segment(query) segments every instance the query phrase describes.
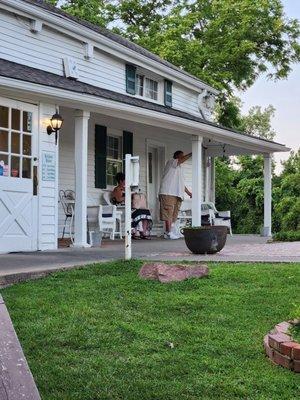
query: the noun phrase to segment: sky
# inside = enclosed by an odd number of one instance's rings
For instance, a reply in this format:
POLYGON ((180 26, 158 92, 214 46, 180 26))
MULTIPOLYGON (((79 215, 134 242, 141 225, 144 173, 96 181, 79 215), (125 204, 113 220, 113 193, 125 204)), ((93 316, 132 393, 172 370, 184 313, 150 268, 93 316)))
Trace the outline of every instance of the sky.
MULTIPOLYGON (((245 92, 238 94, 243 102, 243 112, 245 113, 253 106, 258 105, 265 107, 271 104, 276 108, 275 115, 272 121, 272 125, 277 134, 274 140, 287 146, 295 150, 299 148, 300 144, 300 65, 294 65, 293 70, 286 80, 276 81, 270 81, 263 77, 259 78, 253 86, 245 92)), ((281 0, 285 8, 285 13, 288 17, 300 19, 300 0, 281 0)), ((280 161, 288 158, 289 153, 277 153, 275 156, 278 165, 275 171, 280 172, 280 161)))

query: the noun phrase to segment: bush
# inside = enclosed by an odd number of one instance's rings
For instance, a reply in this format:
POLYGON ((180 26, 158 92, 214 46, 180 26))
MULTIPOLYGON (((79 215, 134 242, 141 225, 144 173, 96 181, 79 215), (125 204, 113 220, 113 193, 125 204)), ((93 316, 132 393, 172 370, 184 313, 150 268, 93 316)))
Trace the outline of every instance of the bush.
POLYGON ((299 320, 300 322, 300 305, 295 305, 293 311, 291 313, 291 319, 295 320, 299 320))
POLYGON ((300 231, 280 231, 282 232, 275 233, 273 236, 273 240, 276 241, 290 241, 288 242, 296 241, 300 241, 300 231))
POLYGON ((291 328, 290 332, 292 335, 293 339, 297 341, 298 342, 300 342, 300 305, 295 305, 294 309, 291 314, 291 319, 295 321, 299 321, 291 328))

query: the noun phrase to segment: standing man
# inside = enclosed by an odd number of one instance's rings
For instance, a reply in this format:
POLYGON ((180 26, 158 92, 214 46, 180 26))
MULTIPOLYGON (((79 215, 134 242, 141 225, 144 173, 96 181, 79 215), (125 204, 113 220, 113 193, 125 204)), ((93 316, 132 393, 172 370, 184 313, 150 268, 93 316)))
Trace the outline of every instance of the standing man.
POLYGON ((167 161, 163 174, 159 192, 160 210, 160 219, 165 222, 165 228, 164 239, 178 239, 180 236, 174 231, 172 231, 172 225, 176 222, 182 201, 184 198, 184 192, 188 194, 191 199, 192 194, 185 186, 183 173, 181 165, 192 156, 192 153, 184 155, 183 151, 176 151, 173 156, 173 158, 167 161))

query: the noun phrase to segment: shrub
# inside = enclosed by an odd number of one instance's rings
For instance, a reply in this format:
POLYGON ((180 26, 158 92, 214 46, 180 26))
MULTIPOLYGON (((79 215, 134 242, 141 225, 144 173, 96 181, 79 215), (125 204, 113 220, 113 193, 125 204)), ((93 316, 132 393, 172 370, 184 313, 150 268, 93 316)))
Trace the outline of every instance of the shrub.
POLYGON ((275 233, 273 236, 273 240, 276 241, 290 241, 288 242, 296 241, 300 241, 300 231, 280 231, 282 232, 275 233))

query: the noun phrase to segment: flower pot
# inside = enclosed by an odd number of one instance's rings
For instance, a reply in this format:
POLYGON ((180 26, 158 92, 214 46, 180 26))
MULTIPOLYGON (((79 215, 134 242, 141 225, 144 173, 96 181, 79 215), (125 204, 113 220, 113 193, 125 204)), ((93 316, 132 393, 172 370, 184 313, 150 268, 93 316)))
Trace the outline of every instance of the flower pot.
POLYGON ((191 252, 195 254, 213 254, 218 252, 223 249, 225 245, 227 237, 227 226, 202 226, 200 227, 193 227, 183 228, 181 231, 184 236, 186 245, 191 252))

